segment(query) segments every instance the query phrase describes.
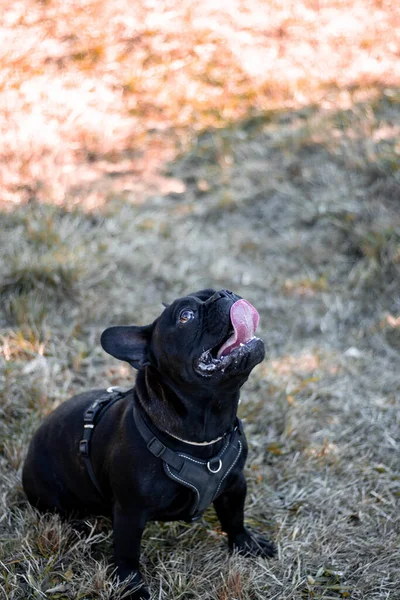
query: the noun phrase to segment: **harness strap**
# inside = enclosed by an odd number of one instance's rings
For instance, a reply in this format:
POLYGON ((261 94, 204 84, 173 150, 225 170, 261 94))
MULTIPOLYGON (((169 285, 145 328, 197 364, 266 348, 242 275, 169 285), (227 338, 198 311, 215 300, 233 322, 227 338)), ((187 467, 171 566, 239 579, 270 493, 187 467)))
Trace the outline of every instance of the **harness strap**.
POLYGON ((134 419, 137 427, 149 450, 155 457, 160 458, 179 472, 180 472, 184 465, 184 459, 166 446, 155 436, 144 420, 135 402, 134 407, 134 419))
POLYGON ((189 514, 192 521, 199 518, 218 494, 224 481, 232 470, 239 458, 243 448, 243 429, 241 421, 237 418, 236 424, 233 430, 225 434, 226 441, 219 453, 208 460, 196 459, 189 455, 171 450, 157 438, 145 422, 139 407, 135 403, 133 411, 136 425, 149 450, 154 456, 163 460, 164 471, 169 478, 174 480, 192 490, 195 495, 189 514))
MULTIPOLYGON (((226 437, 226 441, 219 453, 208 460, 195 459, 189 455, 171 450, 156 437, 145 421, 136 402, 134 402, 133 411, 134 419, 139 432, 146 443, 148 450, 156 457, 162 459, 165 473, 170 478, 190 489, 194 492, 195 498, 189 513, 192 521, 198 519, 218 494, 224 481, 232 470, 239 459, 243 448, 243 429, 241 421, 237 418, 234 429, 226 433, 222 439, 226 437)), ((99 495, 104 498, 103 494, 95 474, 90 456, 91 440, 95 426, 108 408, 131 392, 133 390, 123 391, 113 388, 109 389, 91 404, 84 414, 84 420, 83 437, 79 444, 79 451, 91 480, 99 495)))
POLYGON ((104 496, 101 490, 93 468, 92 462, 90 457, 91 441, 95 425, 100 419, 104 412, 113 404, 128 394, 130 390, 128 392, 113 388, 108 388, 106 392, 101 395, 98 399, 91 404, 84 414, 84 422, 83 437, 79 443, 79 454, 81 455, 91 480, 102 499, 104 496))

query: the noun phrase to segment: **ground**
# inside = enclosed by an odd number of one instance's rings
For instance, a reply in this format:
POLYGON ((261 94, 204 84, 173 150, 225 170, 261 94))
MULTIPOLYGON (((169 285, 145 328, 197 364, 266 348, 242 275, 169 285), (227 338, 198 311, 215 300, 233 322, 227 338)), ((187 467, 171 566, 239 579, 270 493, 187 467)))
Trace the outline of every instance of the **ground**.
MULTIPOLYGON (((353 3, 353 52, 349 58, 344 37, 329 74, 316 67, 335 18, 346 14, 346 2, 317 7, 301 3, 295 20, 267 3, 277 21, 271 46, 284 74, 269 73, 269 89, 279 90, 271 100, 255 81, 260 73, 245 70, 246 40, 231 23, 199 22, 201 15, 172 12, 173 16, 193 25, 208 63, 200 51, 190 59, 206 88, 192 86, 175 64, 184 93, 156 99, 136 72, 124 94, 128 116, 119 105, 113 114, 109 104, 100 105, 98 117, 118 119, 116 141, 90 135, 84 106, 77 111, 77 125, 62 129, 60 121, 43 121, 44 133, 56 135, 44 149, 39 135, 25 143, 21 126, 18 148, 4 142, 9 169, 2 179, 0 290, 1 294, 0 465, 0 591, 7 600, 110 598, 113 590, 111 530, 107 520, 90 520, 90 534, 51 515, 40 516, 28 506, 21 487, 21 469, 30 436, 47 413, 77 391, 114 384, 131 385, 135 370, 104 354, 98 340, 103 329, 112 324, 147 324, 159 314, 162 303, 203 287, 228 288, 248 299, 260 312, 260 334, 267 346, 266 360, 254 370, 243 390, 240 412, 249 439, 247 524, 276 540, 277 558, 267 561, 230 556, 212 509, 197 525, 153 523, 147 528, 143 544, 143 571, 155 598, 212 600, 393 599, 399 598, 400 530, 399 518, 400 286, 400 93, 394 68, 384 71, 396 51, 388 23, 398 10, 389 3, 353 3), (308 85, 290 70, 292 45, 306 52, 316 31, 326 33, 315 38, 318 49, 304 68, 314 83, 308 85), (365 52, 382 66, 367 81, 357 65, 365 52), (198 100, 216 88, 224 90, 214 113, 198 100), (355 28, 365 15, 360 8, 375 11, 370 30, 355 28), (240 69, 232 57, 236 41, 243 43, 240 69), (347 59, 355 69, 351 77, 337 74, 347 59), (223 55, 214 56, 224 35, 223 55), (121 133, 125 122, 131 127, 125 139, 121 133), (144 98, 150 105, 137 107, 137 98, 144 98), (65 150, 58 155, 55 149, 61 139, 65 150), (304 27, 301 45, 296 27, 304 27), (141 119, 141 132, 132 133, 141 119)), ((29 19, 18 2, 9 14, 11 37, 46 30, 48 62, 19 56, 18 68, 36 69, 25 84, 60 73, 76 68, 109 86, 113 63, 102 46, 92 55, 74 47, 66 60, 59 51, 63 44, 75 45, 96 35, 95 27, 70 34, 75 23, 53 20, 58 4, 44 1, 29 19)), ((169 36, 167 8, 162 22, 142 23, 137 54, 146 73, 145 47, 163 30, 163 51, 175 53, 178 64, 190 43, 190 31, 182 31, 175 48, 169 36)), ((152 54, 151 69, 156 63, 166 86, 174 84, 170 69, 152 54)), ((101 13, 98 23, 107 40, 118 26, 101 13)), ((261 44, 263 22, 249 9, 250 28, 259 23, 256 41, 261 44)), ((21 107, 22 123, 31 123, 21 107)))

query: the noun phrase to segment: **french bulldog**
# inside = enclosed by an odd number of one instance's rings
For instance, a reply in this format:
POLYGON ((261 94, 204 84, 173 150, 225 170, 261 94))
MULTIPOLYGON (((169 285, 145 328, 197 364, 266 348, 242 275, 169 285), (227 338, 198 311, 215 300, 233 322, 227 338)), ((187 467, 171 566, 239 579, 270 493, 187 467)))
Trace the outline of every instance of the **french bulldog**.
POLYGON ((244 524, 246 482, 243 470, 247 454, 247 445, 242 426, 237 417, 240 390, 253 368, 264 359, 264 342, 255 336, 259 315, 250 303, 228 290, 205 289, 178 299, 166 307, 152 324, 144 326, 117 326, 106 329, 101 336, 101 344, 105 351, 120 360, 126 361, 138 370, 135 387, 127 392, 93 390, 76 395, 62 404, 47 417, 32 439, 23 470, 23 486, 30 503, 42 511, 54 511, 63 516, 110 515, 113 523, 114 557, 118 578, 128 586, 130 600, 149 599, 150 595, 139 571, 141 538, 147 521, 196 520, 212 502, 230 547, 240 553, 268 557, 274 555, 274 546, 265 538, 248 530, 244 524), (101 414, 93 417, 100 405, 101 414))

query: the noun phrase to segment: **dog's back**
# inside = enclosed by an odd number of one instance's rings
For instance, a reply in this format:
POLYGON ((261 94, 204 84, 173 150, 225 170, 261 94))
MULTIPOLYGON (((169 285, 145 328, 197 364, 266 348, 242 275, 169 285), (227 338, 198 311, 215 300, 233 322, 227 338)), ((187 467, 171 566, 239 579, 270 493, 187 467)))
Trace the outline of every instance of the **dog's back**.
POLYGON ((87 474, 78 453, 79 441, 82 437, 83 425, 83 415, 88 406, 105 390, 93 390, 75 396, 60 405, 47 417, 36 432, 30 444, 22 475, 23 486, 30 503, 42 511, 55 511, 62 515, 73 513, 82 515, 94 512, 97 500, 88 481, 87 474), (82 504, 82 497, 93 498, 93 507, 90 502, 86 507, 82 504), (79 496, 74 494, 75 489, 79 490, 79 496))

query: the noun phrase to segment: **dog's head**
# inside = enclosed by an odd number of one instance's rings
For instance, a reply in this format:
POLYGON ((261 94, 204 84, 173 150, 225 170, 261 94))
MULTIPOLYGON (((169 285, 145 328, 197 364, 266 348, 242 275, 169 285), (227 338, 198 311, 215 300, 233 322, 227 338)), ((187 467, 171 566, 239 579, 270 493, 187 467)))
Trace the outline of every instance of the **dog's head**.
POLYGON ((264 359, 265 351, 263 341, 254 335, 258 324, 259 316, 255 308, 247 301, 227 290, 218 291, 207 289, 179 298, 169 305, 151 325, 143 326, 128 326, 112 327, 105 330, 101 338, 102 347, 114 357, 128 362, 137 369, 150 365, 173 381, 192 384, 198 382, 223 382, 229 379, 246 379, 253 368, 264 359))

